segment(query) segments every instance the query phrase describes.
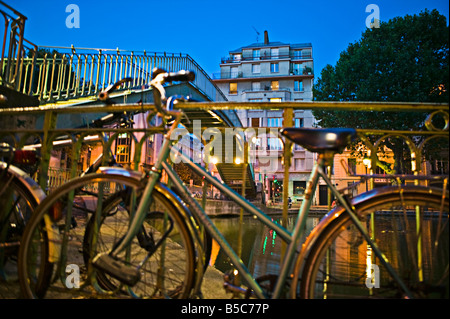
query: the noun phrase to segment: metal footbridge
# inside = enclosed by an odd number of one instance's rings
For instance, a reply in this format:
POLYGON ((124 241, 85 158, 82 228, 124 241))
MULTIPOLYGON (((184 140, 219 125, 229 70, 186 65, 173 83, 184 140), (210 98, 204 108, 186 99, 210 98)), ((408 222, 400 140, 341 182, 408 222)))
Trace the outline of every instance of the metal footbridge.
MULTIPOLYGON (((24 38, 24 33, 26 17, 2 2, 0 2, 0 13, 4 16, 6 28, 1 59, 0 80, 0 93, 3 98, 0 102, 0 108, 25 107, 53 107, 57 109, 85 106, 93 106, 98 111, 91 113, 60 113, 56 128, 80 127, 108 114, 99 111, 98 94, 109 86, 124 78, 132 79, 113 93, 109 102, 113 104, 145 104, 152 103, 153 96, 149 85, 153 69, 157 67, 172 72, 183 70, 195 71, 196 77, 194 81, 187 83, 175 83, 166 87, 167 95, 179 95, 188 96, 197 101, 223 102, 227 99, 206 73, 189 55, 159 52, 134 51, 115 49, 97 49, 87 48, 38 46, 24 38)), ((203 128, 217 127, 218 129, 243 127, 234 110, 209 110, 203 109, 186 109, 186 116, 192 120, 200 120, 203 128)), ((216 166, 223 181, 241 193, 242 187, 242 164, 230 163, 217 163, 216 166)), ((254 198, 256 191, 252 165, 247 164, 246 195, 254 198)), ((44 128, 44 115, 40 114, 34 123, 35 128, 44 128)), ((11 125, 18 128, 25 122, 17 118, 11 125)), ((192 129, 186 121, 186 127, 192 129)))

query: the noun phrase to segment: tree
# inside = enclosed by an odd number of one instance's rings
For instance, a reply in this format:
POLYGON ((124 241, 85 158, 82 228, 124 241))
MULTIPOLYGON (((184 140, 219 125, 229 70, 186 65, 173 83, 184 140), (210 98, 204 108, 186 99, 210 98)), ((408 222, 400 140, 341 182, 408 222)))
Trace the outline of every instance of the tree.
MULTIPOLYGON (((314 100, 323 101, 380 101, 403 102, 448 102, 449 74, 449 28, 445 17, 436 10, 430 11, 426 10, 418 15, 399 17, 380 23, 380 27, 366 30, 359 41, 349 45, 347 49, 342 52, 336 66, 327 65, 322 71, 317 83, 313 88, 314 100)), ((390 112, 360 112, 328 111, 314 110, 313 113, 320 127, 350 127, 370 129, 418 130, 423 127, 426 114, 413 112, 394 113, 390 112)))

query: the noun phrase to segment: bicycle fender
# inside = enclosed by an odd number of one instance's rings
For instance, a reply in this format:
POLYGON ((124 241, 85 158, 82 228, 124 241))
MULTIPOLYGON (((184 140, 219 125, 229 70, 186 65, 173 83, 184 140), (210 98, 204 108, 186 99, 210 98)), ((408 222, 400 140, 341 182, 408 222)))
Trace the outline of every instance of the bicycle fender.
MULTIPOLYGON (((21 184, 25 186, 27 190, 31 193, 34 198, 36 202, 36 204, 40 204, 42 201, 46 196, 45 192, 42 189, 37 182, 32 179, 27 173, 17 167, 10 165, 8 168, 8 172, 12 174, 16 178, 20 181, 21 184)), ((0 162, 0 168, 4 169, 7 167, 6 163, 2 162, 0 162)))
POLYGON ((105 174, 106 175, 110 174, 113 175, 119 175, 127 177, 130 177, 137 180, 141 180, 145 175, 144 173, 138 171, 134 171, 130 170, 120 167, 100 167, 99 169, 101 173, 105 174))

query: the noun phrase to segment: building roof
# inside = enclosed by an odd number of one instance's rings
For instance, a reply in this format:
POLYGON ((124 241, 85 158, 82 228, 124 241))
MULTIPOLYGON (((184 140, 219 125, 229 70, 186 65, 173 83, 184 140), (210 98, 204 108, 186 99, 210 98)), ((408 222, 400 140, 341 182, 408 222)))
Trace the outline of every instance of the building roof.
POLYGON ((278 42, 268 42, 267 44, 263 43, 255 43, 232 50, 228 53, 241 53, 243 49, 260 48, 275 47, 286 46, 290 46, 290 48, 303 48, 312 47, 312 43, 303 43, 293 44, 278 42))

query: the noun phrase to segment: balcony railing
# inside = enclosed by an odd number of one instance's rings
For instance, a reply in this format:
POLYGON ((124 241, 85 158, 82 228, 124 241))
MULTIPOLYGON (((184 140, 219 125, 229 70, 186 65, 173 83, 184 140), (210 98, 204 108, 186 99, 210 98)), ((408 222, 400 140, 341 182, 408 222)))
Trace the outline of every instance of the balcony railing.
POLYGON ((312 54, 310 53, 306 53, 301 55, 295 54, 288 54, 284 55, 280 54, 276 55, 267 54, 263 54, 260 56, 255 57, 255 56, 248 55, 244 55, 240 58, 226 57, 221 58, 221 64, 234 63, 238 63, 250 61, 274 60, 288 59, 295 60, 311 60, 312 58, 312 54))
POLYGON ((212 73, 212 80, 225 79, 239 79, 264 78, 268 78, 272 77, 274 78, 278 77, 297 76, 304 76, 306 77, 314 75, 313 67, 306 67, 302 69, 295 69, 291 70, 288 74, 283 74, 278 72, 270 73, 256 73, 232 72, 228 72, 212 73))

